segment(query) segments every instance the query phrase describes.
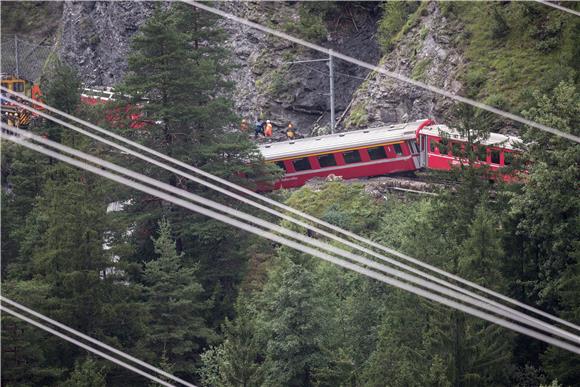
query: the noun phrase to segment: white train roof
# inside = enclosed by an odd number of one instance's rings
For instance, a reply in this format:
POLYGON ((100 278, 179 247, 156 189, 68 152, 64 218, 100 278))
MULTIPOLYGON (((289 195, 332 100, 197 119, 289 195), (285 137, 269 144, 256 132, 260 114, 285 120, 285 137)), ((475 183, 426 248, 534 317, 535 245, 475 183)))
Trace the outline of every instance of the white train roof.
MULTIPOLYGON (((497 133, 490 133, 488 138, 480 143, 489 146, 495 146, 507 149, 512 149, 516 148, 516 145, 523 142, 520 138, 513 136, 509 136, 497 133)), ((421 134, 440 137, 442 133, 446 133, 450 140, 467 141, 456 129, 448 127, 444 125, 431 125, 420 130, 421 134)))
POLYGON ((329 152, 342 149, 355 148, 413 139, 414 139, 417 128, 425 121, 424 119, 404 124, 399 124, 348 132, 281 142, 265 144, 260 145, 259 149, 266 160, 272 160, 296 157, 305 155, 329 152))

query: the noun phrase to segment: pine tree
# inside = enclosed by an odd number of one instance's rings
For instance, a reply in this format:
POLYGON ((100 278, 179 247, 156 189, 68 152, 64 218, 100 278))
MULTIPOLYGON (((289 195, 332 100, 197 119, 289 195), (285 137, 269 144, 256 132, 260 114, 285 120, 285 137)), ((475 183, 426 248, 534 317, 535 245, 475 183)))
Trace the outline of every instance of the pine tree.
POLYGON ((149 128, 148 140, 163 147, 161 150, 175 156, 183 156, 191 160, 196 148, 221 134, 224 127, 236 119, 231 110, 231 104, 224 96, 232 85, 223 79, 228 72, 226 52, 219 46, 224 37, 222 32, 215 28, 213 17, 184 6, 175 5, 170 7, 157 7, 155 13, 140 29, 133 40, 131 53, 128 59, 129 73, 120 89, 132 97, 132 101, 141 103, 144 113, 149 121, 160 123, 149 128))
MULTIPOLYGON (((231 85, 225 78, 230 69, 228 53, 223 47, 225 36, 216 25, 214 17, 188 6, 174 4, 158 7, 153 16, 144 23, 134 38, 128 61, 128 76, 119 88, 119 93, 130 96, 129 104, 140 106, 148 123, 142 131, 130 130, 126 134, 151 147, 207 171, 238 183, 243 183, 242 174, 250 175, 256 180, 272 181, 271 168, 265 165, 254 144, 241 135, 228 133, 228 129, 236 120, 229 97, 231 85)), ((237 231, 181 208, 167 204, 146 195, 136 194, 133 206, 128 209, 129 214, 137 223, 134 238, 135 253, 132 259, 137 262, 153 255, 153 246, 149 237, 153 234, 158 220, 165 216, 172 224, 178 252, 183 252, 185 265, 192 266, 198 264, 199 278, 207 292, 216 302, 209 324, 217 328, 231 311, 237 295, 235 287, 241 280, 246 258, 243 254, 245 239, 237 231)), ((147 165, 136 166, 149 175, 181 188, 188 189, 228 204, 228 200, 182 178, 147 165)), ((255 188, 251 181, 244 184, 255 188)))
POLYGON ((210 304, 203 300, 203 289, 196 277, 196 268, 184 266, 182 261, 183 255, 176 252, 175 243, 171 235, 171 227, 166 220, 159 221, 159 237, 154 240, 155 250, 158 258, 145 263, 144 275, 146 302, 151 318, 148 324, 148 330, 145 340, 147 347, 159 357, 165 352, 168 362, 173 366, 176 373, 192 374, 195 369, 195 358, 205 344, 213 338, 213 332, 206 327, 204 315, 210 304))
POLYGON ((87 357, 83 362, 77 361, 74 369, 69 378, 60 385, 64 387, 103 387, 107 386, 105 378, 104 368, 99 368, 96 361, 89 357, 87 357))
POLYGON ((265 385, 272 386, 284 385, 289 386, 310 386, 314 384, 314 371, 323 366, 324 362, 321 353, 323 327, 321 319, 321 306, 317 304, 318 299, 314 295, 313 275, 299 265, 291 264, 283 273, 279 289, 266 296, 267 309, 261 319, 268 338, 266 349, 265 374, 265 385))
POLYGON ((203 366, 200 372, 203 384, 218 387, 247 387, 261 385, 263 378, 263 370, 260 363, 261 349, 258 336, 255 315, 245 300, 239 299, 236 305, 237 318, 232 321, 226 320, 223 327, 224 335, 224 341, 220 346, 211 348, 202 355, 203 366))

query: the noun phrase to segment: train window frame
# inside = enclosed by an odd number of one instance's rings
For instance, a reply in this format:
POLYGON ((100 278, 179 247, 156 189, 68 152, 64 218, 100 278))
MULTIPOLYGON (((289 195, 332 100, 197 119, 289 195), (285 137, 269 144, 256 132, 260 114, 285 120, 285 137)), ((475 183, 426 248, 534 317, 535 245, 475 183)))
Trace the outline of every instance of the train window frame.
POLYGON ((487 147, 484 145, 475 145, 476 147, 476 155, 478 160, 481 161, 486 162, 487 160, 487 147))
POLYGON ((512 152, 505 151, 503 152, 504 156, 504 165, 507 166, 511 166, 514 162, 514 156, 512 152))
POLYGON ((410 140, 408 143, 412 154, 420 153, 419 146, 415 140, 410 140))
POLYGON ((395 152, 397 156, 403 156, 403 150, 401 144, 396 143, 398 144, 393 144, 393 151, 395 152))
POLYGON ((275 164, 286 172, 288 172, 288 170, 287 169, 284 161, 279 161, 275 162, 275 164))
POLYGON ((388 157, 387 153, 384 146, 379 146, 375 147, 367 148, 367 152, 369 156, 370 160, 376 160, 387 159, 388 157))
POLYGON ((453 141, 452 143, 451 141, 451 154, 454 156, 462 156, 462 148, 461 143, 453 141))
POLYGON ((499 165, 500 163, 500 150, 495 149, 491 149, 490 156, 490 163, 493 164, 499 165), (496 160, 498 161, 493 161, 496 160))
POLYGON ((338 165, 337 160, 334 154, 332 153, 328 153, 330 154, 326 154, 317 156, 317 160, 320 166, 320 168, 326 168, 336 166, 338 165), (329 163, 327 163, 328 160, 333 160, 329 163))
POLYGON ((445 155, 447 155, 449 152, 449 143, 448 139, 444 138, 440 138, 442 139, 438 142, 438 146, 440 154, 445 155))
POLYGON ((358 163, 362 161, 362 158, 358 149, 354 150, 346 151, 342 152, 342 153, 345 164, 351 164, 358 163), (355 156, 354 159, 349 156, 351 155, 355 156))
POLYGON ((438 148, 438 146, 439 142, 435 139, 430 139, 429 143, 430 143, 429 147, 430 153, 436 153, 436 151, 438 148))
POLYGON ((313 169, 312 168, 312 166, 308 157, 304 157, 302 158, 292 159, 292 164, 296 172, 304 171, 313 169), (300 163, 304 163, 305 164, 300 164, 300 163))

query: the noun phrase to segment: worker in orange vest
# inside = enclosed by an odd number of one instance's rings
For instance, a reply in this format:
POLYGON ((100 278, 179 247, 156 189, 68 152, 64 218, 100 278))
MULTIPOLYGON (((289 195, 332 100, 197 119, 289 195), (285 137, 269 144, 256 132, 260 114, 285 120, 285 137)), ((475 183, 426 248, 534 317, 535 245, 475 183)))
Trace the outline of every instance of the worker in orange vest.
POLYGON ((270 120, 267 120, 264 132, 264 136, 267 137, 272 137, 273 132, 273 128, 270 120))

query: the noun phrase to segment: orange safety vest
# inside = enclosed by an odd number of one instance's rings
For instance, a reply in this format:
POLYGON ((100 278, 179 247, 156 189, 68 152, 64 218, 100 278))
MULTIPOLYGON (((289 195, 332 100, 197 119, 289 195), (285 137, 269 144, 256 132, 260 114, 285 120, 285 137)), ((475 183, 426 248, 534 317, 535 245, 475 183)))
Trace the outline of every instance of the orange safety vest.
POLYGON ((264 133, 265 136, 267 137, 271 137, 273 133, 273 128, 271 123, 268 123, 266 126, 264 133))

